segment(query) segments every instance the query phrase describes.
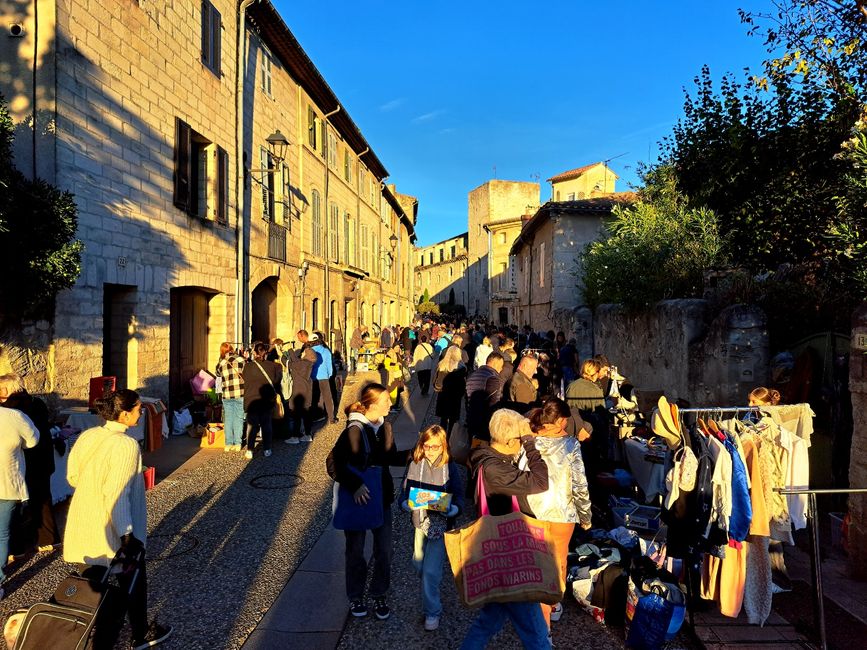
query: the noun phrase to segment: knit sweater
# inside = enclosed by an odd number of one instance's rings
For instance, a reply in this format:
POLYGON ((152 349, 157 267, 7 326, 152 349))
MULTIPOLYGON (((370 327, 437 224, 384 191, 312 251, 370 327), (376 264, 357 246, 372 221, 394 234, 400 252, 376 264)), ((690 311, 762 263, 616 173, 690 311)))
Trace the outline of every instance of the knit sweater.
POLYGON ((39 440, 39 432, 29 417, 17 410, 10 408, 0 408, 0 466, 2 470, 0 474, 0 499, 9 500, 27 500, 29 496, 25 481, 25 458, 21 447, 31 448, 35 447, 39 440))
POLYGON ((70 506, 64 538, 64 559, 69 562, 108 566, 120 547, 122 536, 130 533, 145 544, 147 531, 145 494, 140 450, 136 441, 125 434, 127 427, 117 422, 109 421, 103 426, 90 429, 83 433, 71 450, 68 461, 67 478, 75 490, 70 506))

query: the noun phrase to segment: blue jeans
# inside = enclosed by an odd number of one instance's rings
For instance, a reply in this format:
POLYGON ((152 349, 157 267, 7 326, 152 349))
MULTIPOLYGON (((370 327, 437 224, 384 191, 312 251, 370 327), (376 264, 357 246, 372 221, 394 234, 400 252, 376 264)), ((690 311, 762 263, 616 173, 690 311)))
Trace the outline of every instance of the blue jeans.
POLYGON ((229 398, 222 400, 223 408, 223 416, 225 439, 225 445, 242 445, 244 421, 243 398, 229 398))
POLYGON ((8 556, 10 533, 10 525, 13 513, 19 502, 18 500, 10 500, 0 499, 0 586, 5 580, 6 576, 4 570, 8 556))
POLYGON ((412 561, 417 574, 421 577, 422 595, 422 603, 425 616, 438 617, 442 614, 442 608, 440 596, 440 585, 442 577, 444 560, 446 553, 444 539, 428 539, 420 529, 415 529, 414 549, 412 561))
POLYGON ((548 639, 548 629, 538 602, 514 602, 512 603, 491 603, 484 606, 472 624, 461 646, 462 650, 481 650, 485 648, 488 642, 503 626, 507 619, 511 622, 525 649, 530 650, 550 650, 551 645, 548 639))

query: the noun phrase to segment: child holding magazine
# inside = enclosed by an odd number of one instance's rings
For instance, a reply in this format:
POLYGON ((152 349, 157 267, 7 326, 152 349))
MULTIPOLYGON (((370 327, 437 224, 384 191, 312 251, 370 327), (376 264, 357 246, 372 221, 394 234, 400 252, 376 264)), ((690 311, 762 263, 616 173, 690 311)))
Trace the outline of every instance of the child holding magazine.
POLYGON ((446 553, 443 534, 454 526, 456 517, 462 511, 464 490, 461 471, 455 463, 450 461, 446 431, 441 426, 433 425, 422 431, 413 452, 402 487, 402 506, 411 512, 415 530, 413 564, 421 579, 423 608, 425 617, 425 629, 430 631, 438 628, 442 610, 440 595, 440 586, 446 553))

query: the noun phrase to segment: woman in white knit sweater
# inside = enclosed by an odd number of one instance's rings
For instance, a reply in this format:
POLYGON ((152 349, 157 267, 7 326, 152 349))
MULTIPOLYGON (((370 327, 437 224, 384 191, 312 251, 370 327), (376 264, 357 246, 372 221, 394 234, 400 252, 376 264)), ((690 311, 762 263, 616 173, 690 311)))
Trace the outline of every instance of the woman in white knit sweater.
MULTIPOLYGON (((64 538, 64 557, 65 561, 92 567, 107 567, 121 548, 127 558, 134 558, 145 546, 147 530, 145 494, 140 450, 137 441, 126 435, 126 429, 137 424, 141 413, 141 402, 137 393, 126 389, 108 393, 96 403, 98 414, 106 420, 105 425, 86 430, 74 445, 68 460, 67 479, 75 490, 70 507, 64 538)), ((147 621, 147 588, 144 562, 132 586, 133 571, 125 571, 117 575, 124 593, 130 591, 127 609, 133 636, 133 646, 138 650, 154 646, 171 636, 172 628, 147 621)), ((112 647, 116 630, 97 631, 96 647, 112 647)), ((101 577, 101 569, 90 572, 101 577)))

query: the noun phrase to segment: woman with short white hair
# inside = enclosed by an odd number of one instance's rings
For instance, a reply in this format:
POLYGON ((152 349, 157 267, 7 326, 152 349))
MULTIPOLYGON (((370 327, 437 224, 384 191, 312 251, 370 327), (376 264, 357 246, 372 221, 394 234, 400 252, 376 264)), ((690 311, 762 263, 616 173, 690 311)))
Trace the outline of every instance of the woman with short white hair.
MULTIPOLYGON (((503 515, 512 512, 512 497, 516 495, 521 510, 525 515, 534 516, 527 499, 528 495, 544 493, 548 488, 548 468, 536 446, 528 420, 516 412, 508 409, 500 409, 491 416, 490 423, 491 443, 471 451, 470 457, 471 469, 476 476, 481 472, 490 515, 503 515), (527 462, 526 471, 520 470, 516 462, 522 450, 525 454, 527 462)), ((484 648, 492 637, 499 632, 507 620, 511 621, 525 648, 539 649, 550 648, 548 628, 538 603, 526 602, 490 603, 482 608, 463 641, 462 649, 484 648)))

